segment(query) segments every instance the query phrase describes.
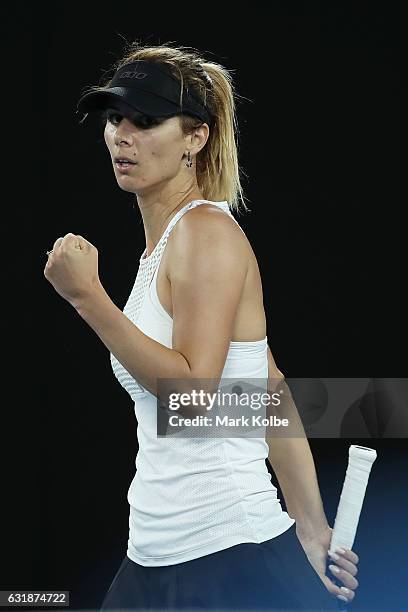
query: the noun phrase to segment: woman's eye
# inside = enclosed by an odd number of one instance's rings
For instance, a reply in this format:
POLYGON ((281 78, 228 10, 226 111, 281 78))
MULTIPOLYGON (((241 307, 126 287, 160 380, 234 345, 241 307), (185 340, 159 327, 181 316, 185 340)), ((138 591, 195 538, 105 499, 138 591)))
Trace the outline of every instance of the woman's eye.
POLYGON ((103 126, 107 122, 111 123, 115 125, 121 121, 122 117, 121 115, 113 111, 105 110, 104 109, 101 113, 101 119, 103 126))
MULTIPOLYGON (((133 123, 136 127, 144 129, 148 129, 154 126, 160 124, 164 120, 163 118, 153 117, 146 115, 139 115, 131 119, 133 123)), ((118 125, 123 117, 120 113, 110 110, 105 110, 102 114, 102 119, 106 124, 106 121, 114 125, 118 125)))
POLYGON ((138 127, 140 127, 144 129, 147 129, 159 124, 160 122, 158 118, 145 115, 141 116, 133 119, 133 123, 138 127))
POLYGON ((115 112, 109 111, 107 112, 106 113, 106 117, 107 121, 108 121, 114 125, 121 122, 122 116, 119 114, 115 112))

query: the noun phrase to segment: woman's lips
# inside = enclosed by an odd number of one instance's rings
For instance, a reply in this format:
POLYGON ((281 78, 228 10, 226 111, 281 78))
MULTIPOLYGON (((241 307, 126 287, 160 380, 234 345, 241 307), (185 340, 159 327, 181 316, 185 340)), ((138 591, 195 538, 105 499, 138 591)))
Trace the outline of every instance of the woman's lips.
POLYGON ((118 170, 125 173, 130 169, 136 165, 135 163, 127 162, 115 162, 115 164, 118 170))

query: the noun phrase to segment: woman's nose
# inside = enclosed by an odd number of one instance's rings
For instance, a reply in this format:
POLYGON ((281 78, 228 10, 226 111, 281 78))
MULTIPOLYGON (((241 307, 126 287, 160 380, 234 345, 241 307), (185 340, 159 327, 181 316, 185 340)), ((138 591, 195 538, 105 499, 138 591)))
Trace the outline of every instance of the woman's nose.
POLYGON ((131 122, 123 118, 115 131, 114 140, 117 145, 121 142, 125 142, 130 143, 132 136, 132 126, 131 122))
POLYGON ((118 129, 115 133, 114 137, 114 141, 117 145, 123 142, 130 144, 130 138, 129 134, 125 132, 118 129))

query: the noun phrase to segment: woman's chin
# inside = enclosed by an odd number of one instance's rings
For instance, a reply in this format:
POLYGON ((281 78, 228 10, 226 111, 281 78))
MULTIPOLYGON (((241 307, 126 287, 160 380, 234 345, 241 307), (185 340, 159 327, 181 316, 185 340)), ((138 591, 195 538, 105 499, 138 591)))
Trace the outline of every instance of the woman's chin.
POLYGON ((127 182, 120 180, 118 180, 118 185, 120 188, 122 190, 126 192, 132 193, 136 193, 135 187, 129 184, 124 184, 127 182))
POLYGON ((117 183, 120 189, 126 192, 132 193, 138 196, 143 194, 146 190, 146 186, 142 187, 140 185, 136 184, 135 185, 135 181, 132 182, 128 180, 124 180, 120 177, 117 177, 117 183))

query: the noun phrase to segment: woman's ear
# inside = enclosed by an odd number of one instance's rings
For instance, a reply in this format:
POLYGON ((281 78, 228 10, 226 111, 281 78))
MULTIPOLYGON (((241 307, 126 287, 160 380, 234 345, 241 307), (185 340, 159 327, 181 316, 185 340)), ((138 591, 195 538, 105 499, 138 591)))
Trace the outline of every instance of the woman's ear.
POLYGON ((195 129, 192 135, 191 144, 191 149, 192 153, 197 154, 205 145, 208 139, 209 135, 209 127, 207 123, 202 123, 199 127, 195 129))

